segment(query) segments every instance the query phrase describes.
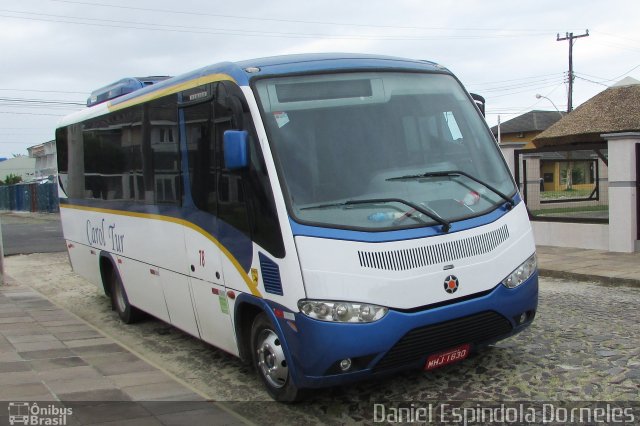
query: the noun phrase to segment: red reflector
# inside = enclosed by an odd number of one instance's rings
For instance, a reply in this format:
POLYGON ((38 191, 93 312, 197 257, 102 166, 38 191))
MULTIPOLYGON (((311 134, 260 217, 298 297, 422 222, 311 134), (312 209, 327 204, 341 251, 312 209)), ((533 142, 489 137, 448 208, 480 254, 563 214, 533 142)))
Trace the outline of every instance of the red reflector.
POLYGON ((150 273, 153 275, 157 275, 157 273, 155 269, 150 269, 150 273))
POLYGON ((74 244, 70 243, 68 244, 68 248, 74 248, 74 244))
POLYGON ((117 261, 118 264, 122 264, 122 262, 123 264, 122 259, 118 258, 117 261))
POLYGON ((228 292, 227 290, 227 297, 230 299, 235 299, 235 293, 233 291, 229 290, 228 292))
POLYGON ((90 252, 93 256, 94 255, 97 253, 93 250, 90 250, 90 252))
POLYGON ((212 294, 217 295, 219 295, 219 290, 215 288, 212 288, 211 290, 212 294))
POLYGON ((284 312, 280 309, 274 308, 273 310, 276 317, 280 318, 284 318, 284 312))

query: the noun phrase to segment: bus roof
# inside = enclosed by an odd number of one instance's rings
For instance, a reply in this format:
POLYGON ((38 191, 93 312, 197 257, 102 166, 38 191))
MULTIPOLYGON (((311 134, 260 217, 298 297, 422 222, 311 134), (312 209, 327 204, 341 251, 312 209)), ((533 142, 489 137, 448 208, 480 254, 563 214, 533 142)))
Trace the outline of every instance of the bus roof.
POLYGON ((328 72, 362 70, 396 70, 449 72, 446 68, 429 61, 377 55, 338 53, 325 53, 323 54, 300 54, 269 57, 233 62, 224 62, 211 65, 174 77, 159 82, 72 114, 62 119, 58 127, 64 126, 174 93, 215 81, 228 80, 233 81, 240 86, 248 86, 251 80, 262 77, 314 72, 328 72))

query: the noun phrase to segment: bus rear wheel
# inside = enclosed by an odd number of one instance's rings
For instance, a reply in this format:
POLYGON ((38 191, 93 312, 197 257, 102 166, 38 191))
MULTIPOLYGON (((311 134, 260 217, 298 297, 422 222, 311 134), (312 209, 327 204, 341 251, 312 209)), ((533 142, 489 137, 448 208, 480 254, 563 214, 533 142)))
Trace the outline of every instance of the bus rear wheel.
POLYGON ((286 358, 283 346, 271 322, 265 313, 260 313, 255 319, 252 326, 251 337, 252 358, 254 366, 257 371, 258 375, 273 399, 282 402, 293 402, 298 400, 301 395, 297 387, 292 380, 289 367, 289 362, 286 358))
POLYGON ((112 307, 117 313, 120 319, 126 324, 131 324, 140 320, 142 316, 142 312, 136 308, 130 305, 126 291, 117 272, 113 271, 110 275, 111 285, 111 297, 112 307))

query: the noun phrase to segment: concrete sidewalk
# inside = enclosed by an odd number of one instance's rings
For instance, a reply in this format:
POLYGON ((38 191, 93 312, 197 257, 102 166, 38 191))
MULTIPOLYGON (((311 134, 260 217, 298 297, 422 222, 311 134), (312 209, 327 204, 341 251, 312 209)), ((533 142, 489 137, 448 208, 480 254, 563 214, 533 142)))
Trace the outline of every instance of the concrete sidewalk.
POLYGON ((640 253, 618 253, 599 250, 590 250, 570 248, 543 246, 537 246, 538 265, 541 276, 546 276, 598 282, 613 285, 624 285, 640 287, 640 253))
MULTIPOLYGON (((65 418, 65 424, 142 425, 214 424, 236 425, 246 423, 245 419, 213 402, 208 401, 185 383, 149 363, 126 348, 107 337, 79 318, 54 304, 40 293, 5 276, 6 284, 0 287, 0 402, 0 424, 9 424, 9 416, 22 410, 21 414, 35 404, 41 409, 48 407, 57 407, 58 411, 64 407, 72 409, 65 418)), ((60 414, 51 414, 50 410, 39 417, 46 419, 58 418, 60 414)))

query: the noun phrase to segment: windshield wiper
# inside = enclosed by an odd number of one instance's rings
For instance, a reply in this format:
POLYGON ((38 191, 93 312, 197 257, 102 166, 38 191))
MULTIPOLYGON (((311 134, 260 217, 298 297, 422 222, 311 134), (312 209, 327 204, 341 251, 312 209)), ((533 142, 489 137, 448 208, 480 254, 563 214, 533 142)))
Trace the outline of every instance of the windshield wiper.
POLYGON ((438 215, 434 212, 422 206, 417 205, 411 202, 397 198, 379 198, 375 199, 365 199, 349 200, 342 202, 322 204, 300 208, 300 210, 318 209, 353 205, 366 204, 386 203, 395 202, 406 205, 439 223, 442 227, 442 232, 446 233, 450 230, 451 226, 450 222, 449 222, 438 215))
POLYGON ((427 172, 422 174, 395 177, 386 179, 387 181, 404 180, 424 178, 435 177, 444 177, 457 176, 459 175, 464 176, 482 185, 506 201, 509 205, 508 209, 515 207, 515 202, 505 194, 489 184, 465 172, 457 170, 452 170, 450 171, 427 172))

